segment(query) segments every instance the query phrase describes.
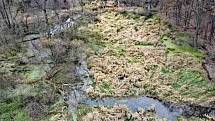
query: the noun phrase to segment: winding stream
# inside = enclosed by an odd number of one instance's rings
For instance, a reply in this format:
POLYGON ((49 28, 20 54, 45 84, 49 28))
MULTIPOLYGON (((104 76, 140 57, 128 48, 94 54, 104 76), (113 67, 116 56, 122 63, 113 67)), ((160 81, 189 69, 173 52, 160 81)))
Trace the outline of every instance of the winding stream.
MULTIPOLYGON (((200 117, 205 115, 206 114, 215 115, 215 109, 213 108, 201 107, 196 108, 196 106, 181 106, 177 107, 170 104, 165 104, 165 103, 155 99, 148 97, 144 96, 136 97, 129 97, 120 99, 114 98, 95 99, 91 99, 87 97, 87 93, 93 88, 92 85, 92 79, 90 78, 89 71, 85 58, 81 58, 78 65, 76 65, 75 70, 75 76, 79 78, 79 79, 83 81, 83 85, 80 87, 73 87, 72 91, 65 97, 68 99, 69 108, 71 112, 75 112, 78 105, 80 104, 84 104, 90 106, 96 107, 99 106, 103 106, 112 107, 116 105, 126 105, 130 110, 134 112, 138 111, 142 108, 146 110, 152 109, 153 108, 155 110, 156 114, 159 118, 164 118, 170 121, 173 121, 177 119, 177 117, 182 115, 185 116, 198 116, 200 117)), ((44 33, 39 35, 30 35, 26 37, 26 41, 27 40, 35 39, 32 41, 27 41, 28 47, 28 52, 30 56, 34 56, 36 58, 40 61, 44 60, 51 61, 51 60, 48 55, 50 54, 50 50, 42 47, 42 43, 40 41, 40 37, 44 37, 44 33)), ((53 36, 58 33, 61 32, 66 29, 73 27, 74 24, 76 19, 77 19, 82 16, 80 15, 76 15, 78 16, 73 17, 73 19, 70 18, 66 20, 63 24, 54 26, 50 31, 51 35, 53 36)))
MULTIPOLYGON (((78 71, 78 76, 89 86, 83 86, 82 91, 83 92, 84 91, 85 93, 80 93, 80 91, 75 91, 78 96, 70 95, 69 106, 74 106, 74 100, 78 101, 75 103, 84 104, 93 107, 98 107, 102 106, 111 107, 115 106, 124 105, 128 107, 131 111, 136 112, 140 111, 140 109, 149 110, 154 109, 158 118, 166 119, 169 121, 174 121, 180 116, 184 116, 189 117, 194 116, 201 117, 205 117, 205 115, 214 116, 215 116, 215 108, 199 106, 200 105, 190 105, 186 104, 177 106, 175 104, 164 102, 161 101, 156 99, 144 96, 135 97, 115 98, 111 98, 95 99, 87 98, 87 88, 91 88, 90 83, 91 85, 91 80, 89 77, 89 73, 87 67, 85 62, 84 64, 79 67, 76 71, 78 71), (79 98, 74 98, 77 97, 79 98)), ((77 107, 73 107, 72 110, 73 112, 76 108, 77 107)))

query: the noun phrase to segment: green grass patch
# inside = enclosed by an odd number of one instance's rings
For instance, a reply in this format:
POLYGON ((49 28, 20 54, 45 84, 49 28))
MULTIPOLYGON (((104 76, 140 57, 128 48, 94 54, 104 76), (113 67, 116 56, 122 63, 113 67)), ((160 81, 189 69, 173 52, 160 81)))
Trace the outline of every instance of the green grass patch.
POLYGON ((105 47, 105 44, 100 41, 92 40, 88 42, 89 47, 94 51, 95 51, 95 52, 100 50, 101 49, 105 47))
POLYGON ((178 33, 176 37, 176 41, 178 41, 184 44, 188 44, 190 40, 191 41, 192 40, 191 35, 187 33, 181 32, 182 33, 178 33))
POLYGON ((99 90, 103 93, 109 94, 113 94, 114 92, 113 91, 113 87, 109 84, 107 82, 103 82, 99 85, 98 86, 99 90))
POLYGON ((166 67, 161 69, 161 74, 166 75, 173 73, 172 72, 172 70, 166 67))
POLYGON ((11 99, 4 102, 1 102, 0 105, 0 117, 1 121, 29 121, 31 120, 27 113, 28 112, 25 112, 23 108, 23 104, 18 100, 14 99, 11 99))
POLYGON ((155 20, 159 20, 161 18, 159 16, 155 15, 150 15, 146 17, 146 22, 154 22, 155 20))
POLYGON ((27 67, 28 71, 24 73, 24 77, 29 80, 39 80, 46 75, 45 69, 46 70, 50 69, 49 68, 49 66, 47 65, 41 65, 43 66, 37 65, 30 65, 27 67))
POLYGON ((123 48, 118 47, 120 48, 116 48, 116 52, 118 57, 121 57, 125 55, 125 49, 123 48))
POLYGON ((85 105, 79 105, 75 113, 76 113, 78 121, 79 119, 80 121, 82 117, 93 111, 93 108, 91 107, 89 107, 85 105))
POLYGON ((201 59, 205 57, 205 54, 202 52, 196 49, 195 49, 192 47, 188 45, 177 45, 174 43, 173 42, 171 38, 165 35, 164 35, 161 40, 166 47, 167 47, 168 53, 172 54, 177 53, 181 53, 188 54, 194 57, 199 58, 201 59))
POLYGON ((155 45, 153 44, 147 43, 143 43, 141 44, 135 45, 136 47, 141 48, 153 48, 151 49, 155 48, 155 45))
POLYGON ((133 64, 139 62, 138 60, 134 58, 130 58, 129 60, 128 58, 128 63, 133 64))
POLYGON ((183 69, 179 71, 177 75, 178 77, 177 81, 174 85, 175 90, 176 89, 180 89, 180 87, 182 87, 184 85, 194 86, 199 87, 206 86, 208 83, 201 74, 200 72, 189 69, 183 69))
POLYGON ((207 80, 205 78, 200 72, 190 69, 181 69, 177 74, 177 79, 173 84, 173 88, 178 91, 181 93, 179 94, 186 95, 184 96, 188 95, 194 98, 199 98, 197 97, 201 96, 205 94, 208 94, 210 96, 214 96, 215 89, 213 84, 212 84, 207 80))
POLYGON ((141 16, 132 12, 131 12, 124 11, 120 13, 122 16, 128 18, 126 19, 130 19, 139 20, 141 16))

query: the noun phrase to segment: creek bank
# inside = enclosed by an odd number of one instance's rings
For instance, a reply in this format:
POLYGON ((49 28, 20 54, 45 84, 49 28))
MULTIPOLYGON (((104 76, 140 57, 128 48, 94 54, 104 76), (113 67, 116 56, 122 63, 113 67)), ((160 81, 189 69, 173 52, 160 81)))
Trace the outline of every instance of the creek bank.
MULTIPOLYGON (((57 25, 51 29, 52 35, 52 41, 48 41, 45 44, 50 44, 56 48, 50 48, 50 46, 45 46, 43 39, 46 38, 47 33, 30 34, 24 37, 19 43, 24 43, 24 51, 17 54, 15 59, 5 60, 1 61, 1 66, 0 73, 6 77, 1 79, 6 81, 6 85, 0 84, 3 85, 4 89, 1 89, 1 98, 0 107, 3 108, 0 112, 0 118, 4 120, 9 120, 17 115, 19 116, 23 114, 23 115, 29 119, 25 120, 39 120, 43 118, 49 118, 53 120, 57 119, 66 120, 70 118, 67 110, 67 106, 63 100, 62 102, 62 93, 59 88, 60 88, 61 84, 67 83, 67 82, 56 82, 59 80, 52 80, 52 77, 55 73, 55 71, 58 71, 54 64, 57 64, 67 72, 65 73, 61 73, 66 75, 60 75, 61 78, 66 78, 69 84, 73 84, 73 77, 76 73, 74 72, 73 61, 69 56, 76 55, 77 56, 76 50, 71 49, 69 54, 61 57, 66 57, 61 59, 57 58, 52 57, 58 57, 58 55, 62 55, 67 52, 66 49, 66 45, 75 44, 70 41, 71 40, 67 41, 63 39, 58 39, 57 35, 68 29, 73 28, 73 26, 79 26, 76 23, 77 19, 81 19, 86 14, 82 14, 78 15, 73 15, 77 17, 68 18, 62 25, 57 25), (62 62, 67 61, 66 63, 62 63, 58 64, 54 59, 58 59, 62 62), (13 103, 18 106, 17 110, 14 108, 10 108, 13 103), (56 51, 52 52, 55 49, 59 49, 60 51, 56 51), (12 100, 10 102, 4 100, 4 99, 12 100), (8 76, 12 79, 9 79, 5 76, 8 76), (16 103, 15 101, 19 102, 20 104, 16 103), (5 108, 9 107, 9 110, 5 108), (7 112, 3 109, 8 110, 7 112), (60 52, 56 54, 55 52, 60 52), (52 71, 54 73, 52 76, 52 71), (50 76, 50 78, 45 78, 50 76), (3 117, 8 116, 5 118, 3 117), (69 76, 69 78, 66 77, 69 76), (9 84, 14 83, 15 84, 9 84)), ((76 72, 81 75, 83 70, 76 72)), ((77 70, 82 70, 78 67, 77 65, 77 70)), ((86 83, 85 87, 88 86, 86 83)), ((77 83, 82 83, 81 81, 77 83)))
POLYGON ((89 70, 85 61, 81 60, 76 68, 76 70, 75 75, 83 81, 84 83, 82 87, 74 89, 73 90, 67 98, 69 99, 68 102, 70 109, 70 111, 75 112, 79 104, 86 105, 92 107, 112 107, 116 106, 125 105, 129 110, 133 112, 137 112, 143 109, 147 111, 154 109, 157 117, 161 119, 166 119, 169 121, 173 121, 177 120, 178 117, 183 116, 188 117, 186 118, 193 117, 206 118, 206 116, 209 116, 214 117, 215 115, 215 107, 209 107, 192 104, 183 104, 181 105, 163 101, 155 98, 156 97, 140 96, 132 97, 116 98, 110 97, 99 99, 91 98, 87 97, 87 93, 92 89, 92 80, 89 75, 89 70))
POLYGON ((213 107, 205 107, 197 105, 187 104, 182 105, 174 104, 167 102, 160 101, 154 98, 152 98, 144 96, 138 96, 140 97, 135 97, 119 98, 121 99, 115 98, 110 98, 96 99, 92 99, 88 98, 80 102, 83 104, 90 106, 97 107, 101 107, 103 106, 108 107, 112 107, 116 106, 125 105, 130 110, 133 112, 137 112, 143 109, 147 111, 152 109, 156 111, 155 112, 158 118, 162 119, 166 119, 169 121, 175 121, 178 117, 183 116, 187 117, 187 118, 195 116, 196 117, 202 118, 206 118, 206 116, 209 116, 214 117, 215 115, 215 108, 213 107))
POLYGON ((140 109, 144 109, 146 111, 151 110, 155 110, 155 112, 158 118, 162 119, 166 119, 170 121, 176 120, 178 116, 180 116, 182 112, 181 111, 180 109, 173 109, 171 110, 161 102, 155 99, 143 96, 144 97, 139 96, 141 97, 129 98, 121 99, 111 98, 97 99, 99 100, 93 99, 87 99, 80 103, 85 104, 91 106, 98 107, 100 106, 111 107, 123 105, 127 106, 129 110, 130 110, 133 112, 138 112, 142 110, 140 109))

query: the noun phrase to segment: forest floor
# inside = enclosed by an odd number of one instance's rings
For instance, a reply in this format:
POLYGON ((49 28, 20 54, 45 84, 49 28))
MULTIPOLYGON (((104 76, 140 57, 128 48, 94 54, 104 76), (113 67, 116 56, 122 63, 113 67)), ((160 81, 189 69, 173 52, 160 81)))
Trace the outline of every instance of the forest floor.
MULTIPOLYGON (((90 98, 94 98, 115 97, 120 98, 132 96, 144 96, 144 95, 175 104, 193 104, 210 107, 214 105, 215 99, 215 85, 208 79, 207 74, 202 66, 205 55, 202 51, 192 48, 190 45, 191 36, 189 34, 180 32, 166 22, 162 20, 156 15, 148 17, 130 12, 119 12, 108 10, 108 11, 99 13, 94 22, 89 23, 77 28, 73 34, 68 33, 72 35, 70 44, 75 48, 65 60, 71 60, 73 56, 79 58, 84 52, 87 56, 87 62, 93 82, 93 88, 88 94, 90 98)), ((1 85, 0 96, 0 120, 5 121, 9 120, 20 121, 28 121, 33 119, 54 121, 63 120, 71 120, 71 113, 68 112, 68 106, 62 98, 62 84, 73 84, 72 77, 68 77, 74 63, 67 63, 59 65, 61 70, 53 80, 46 79, 46 72, 50 65, 43 64, 37 65, 27 64, 23 64, 27 51, 24 49, 19 52, 11 52, 8 55, 4 54, 0 55, 0 71, 1 77, 0 79, 4 81, 1 85), (22 57, 22 62, 19 61, 22 57)), ((126 106, 117 106, 112 108, 104 107, 89 107, 80 105, 77 110, 78 120, 82 120, 86 121, 93 120, 105 120, 109 121, 116 120, 133 120, 137 121, 148 120, 165 120, 157 118, 153 109, 149 111, 141 111, 137 113, 131 112, 126 106)), ((182 117, 177 120, 208 120, 194 117, 188 119, 182 117)))

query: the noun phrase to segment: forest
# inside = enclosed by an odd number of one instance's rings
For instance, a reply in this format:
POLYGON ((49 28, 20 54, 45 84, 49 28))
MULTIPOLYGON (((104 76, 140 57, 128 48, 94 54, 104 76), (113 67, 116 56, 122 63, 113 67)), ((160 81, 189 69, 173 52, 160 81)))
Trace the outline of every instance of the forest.
POLYGON ((0 0, 0 121, 211 121, 215 120, 215 0, 0 0))

